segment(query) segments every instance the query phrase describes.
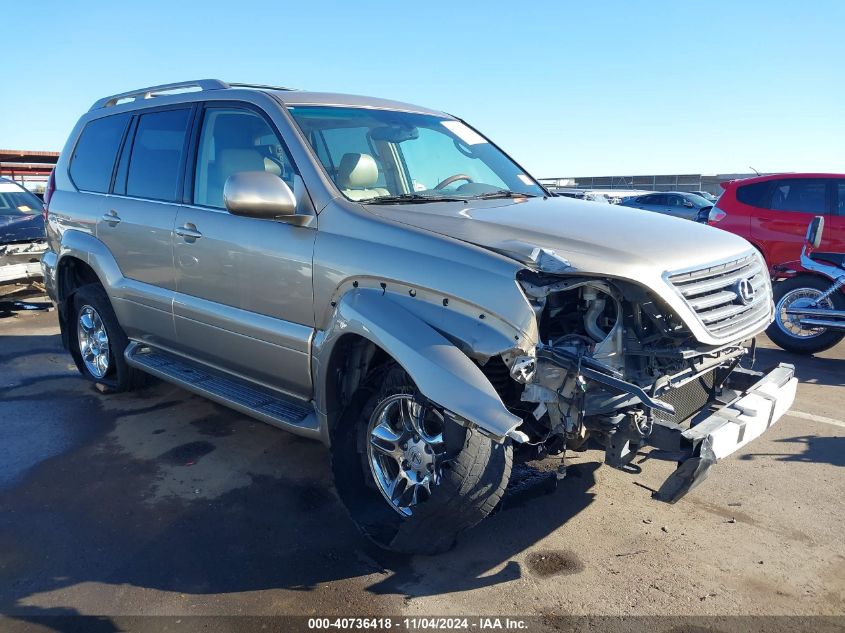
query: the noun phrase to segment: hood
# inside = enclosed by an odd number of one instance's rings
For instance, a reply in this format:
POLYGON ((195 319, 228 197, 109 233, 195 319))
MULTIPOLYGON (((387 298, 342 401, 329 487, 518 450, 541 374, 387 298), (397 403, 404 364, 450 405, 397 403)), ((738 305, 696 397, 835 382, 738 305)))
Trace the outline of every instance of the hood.
POLYGON ((498 252, 533 268, 549 263, 548 272, 626 279, 647 288, 663 300, 672 311, 684 320, 694 337, 703 344, 715 346, 744 340, 764 330, 771 319, 750 324, 744 330, 722 340, 710 333, 680 293, 667 279, 667 273, 696 269, 756 253, 754 247, 744 239, 721 230, 691 221, 627 207, 589 202, 566 198, 530 198, 481 201, 466 203, 435 203, 396 205, 366 205, 369 211, 392 222, 398 222, 461 240, 498 252))
POLYGON ((722 230, 687 220, 626 207, 556 197, 483 201, 467 203, 433 203, 409 205, 367 205, 369 210, 382 217, 448 236, 499 252, 528 265, 531 261, 531 253, 538 247, 553 251, 570 262, 575 271, 641 280, 644 273, 649 277, 715 262, 744 254, 753 248, 746 240, 722 230))

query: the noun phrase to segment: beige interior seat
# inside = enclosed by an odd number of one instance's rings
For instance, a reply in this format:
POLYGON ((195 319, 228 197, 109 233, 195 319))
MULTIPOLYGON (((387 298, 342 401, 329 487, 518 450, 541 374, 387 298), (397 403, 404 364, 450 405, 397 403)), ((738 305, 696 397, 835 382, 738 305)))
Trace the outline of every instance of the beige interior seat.
POLYGON ((342 158, 338 168, 337 179, 338 186, 347 197, 353 200, 358 200, 389 195, 389 191, 385 188, 375 187, 379 177, 379 169, 372 155, 360 153, 346 153, 342 158))

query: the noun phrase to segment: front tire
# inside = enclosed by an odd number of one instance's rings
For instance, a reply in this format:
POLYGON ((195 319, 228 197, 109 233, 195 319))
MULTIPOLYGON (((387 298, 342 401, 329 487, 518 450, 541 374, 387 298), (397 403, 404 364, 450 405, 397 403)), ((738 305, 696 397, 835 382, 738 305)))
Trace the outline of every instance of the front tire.
POLYGON ((130 391, 140 387, 143 383, 144 374, 126 363, 124 353, 129 341, 119 324, 108 297, 102 286, 98 284, 89 284, 79 288, 73 295, 69 337, 71 353, 81 374, 105 391, 114 392, 130 391))
MULTIPOLYGON (((772 341, 785 350, 800 354, 815 354, 834 347, 845 337, 845 333, 825 328, 808 328, 801 326, 797 318, 786 314, 786 309, 790 307, 806 307, 821 296, 832 284, 825 279, 807 275, 801 275, 774 284, 775 320, 767 330, 767 334, 772 341)), ((821 307, 845 311, 845 296, 840 292, 836 292, 825 300, 821 307)))
POLYGON ((423 398, 402 368, 393 363, 375 372, 357 391, 332 434, 332 465, 336 489, 353 520, 364 535, 379 547, 408 554, 434 554, 446 551, 452 547, 458 534, 480 522, 498 505, 509 481, 512 464, 512 448, 509 441, 498 443, 473 429, 463 427, 445 417, 441 411, 423 398))

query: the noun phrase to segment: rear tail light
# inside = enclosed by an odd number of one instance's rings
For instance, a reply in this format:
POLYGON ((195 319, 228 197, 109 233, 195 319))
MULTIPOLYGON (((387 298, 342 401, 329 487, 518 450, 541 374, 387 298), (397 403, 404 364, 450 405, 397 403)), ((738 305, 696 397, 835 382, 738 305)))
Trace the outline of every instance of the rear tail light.
POLYGON ((710 211, 707 219, 709 224, 713 224, 717 223, 721 221, 727 217, 727 213, 719 208, 714 206, 710 211))
POLYGON ((48 217, 48 209, 50 201, 55 190, 55 178, 54 171, 51 172, 46 185, 44 195, 44 202, 42 215, 46 224, 48 217))

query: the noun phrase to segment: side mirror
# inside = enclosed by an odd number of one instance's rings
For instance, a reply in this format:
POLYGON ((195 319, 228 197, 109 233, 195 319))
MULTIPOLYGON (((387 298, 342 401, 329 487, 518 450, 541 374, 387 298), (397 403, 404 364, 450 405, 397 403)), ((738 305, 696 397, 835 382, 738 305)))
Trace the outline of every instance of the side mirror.
POLYGON ((224 186, 223 196, 226 209, 233 215, 265 219, 274 219, 289 220, 290 216, 294 216, 296 209, 296 201, 293 193, 287 184, 277 175, 263 171, 237 172, 228 177, 224 186))
POLYGON ((690 208, 694 208, 695 205, 690 201, 689 200, 685 200, 683 204, 684 207, 690 208))
POLYGON ((812 248, 819 248, 823 236, 824 226, 824 216, 816 216, 809 224, 805 240, 814 247, 812 248))

